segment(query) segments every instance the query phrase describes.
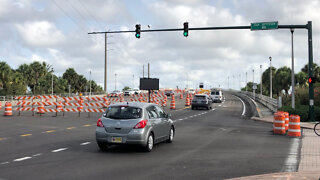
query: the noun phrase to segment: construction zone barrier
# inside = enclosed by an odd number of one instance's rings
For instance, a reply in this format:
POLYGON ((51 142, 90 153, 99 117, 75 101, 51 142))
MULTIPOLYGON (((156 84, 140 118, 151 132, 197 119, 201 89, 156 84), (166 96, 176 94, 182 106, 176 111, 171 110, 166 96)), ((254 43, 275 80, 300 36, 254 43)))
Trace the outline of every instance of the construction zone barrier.
POLYGON ((45 113, 45 109, 43 104, 41 104, 41 105, 37 107, 37 113, 40 114, 44 114, 45 113))
POLYGON ((282 135, 286 133, 285 126, 285 116, 283 112, 276 112, 275 114, 274 112, 274 117, 273 130, 274 134, 280 134, 282 135))
POLYGON ((185 106, 190 106, 191 105, 190 100, 190 99, 187 95, 185 106))
POLYGON ((0 111, 2 108, 2 104, 0 100, 0 111))
POLYGON ((284 112, 285 118, 285 130, 287 131, 288 130, 289 122, 289 113, 288 112, 284 112))
POLYGON ((12 116, 12 106, 11 102, 6 102, 5 105, 5 110, 4 115, 7 116, 12 116))
POLYGON ((288 136, 295 137, 300 137, 301 135, 300 120, 300 116, 296 115, 290 115, 289 118, 288 136))
POLYGON ((175 105, 175 101, 174 98, 171 102, 170 107, 170 109, 176 109, 175 105))

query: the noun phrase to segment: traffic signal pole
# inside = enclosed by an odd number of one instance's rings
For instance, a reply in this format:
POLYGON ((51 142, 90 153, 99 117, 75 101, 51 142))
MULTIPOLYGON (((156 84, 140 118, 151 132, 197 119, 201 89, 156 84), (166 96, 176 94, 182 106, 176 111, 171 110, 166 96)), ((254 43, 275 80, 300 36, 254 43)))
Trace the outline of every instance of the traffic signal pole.
MULTIPOLYGON (((313 60, 312 39, 312 21, 307 21, 309 22, 305 25, 278 25, 276 29, 307 29, 308 31, 308 44, 309 64, 309 77, 313 77, 313 60)), ((213 30, 230 30, 247 29, 251 29, 251 26, 226 26, 222 27, 204 27, 192 28, 188 28, 189 31, 213 30)), ((309 121, 314 121, 314 89, 313 84, 309 84, 309 121)), ((151 29, 143 30, 139 29, 139 32, 157 32, 166 31, 164 32, 173 31, 184 31, 184 28, 174 28, 172 29, 151 29)), ((123 33, 132 33, 137 31, 135 30, 130 30, 126 31, 113 31, 95 32, 91 32, 87 34, 105 34, 106 37, 108 35, 106 34, 123 33)), ((106 73, 107 69, 105 69, 105 91, 106 89, 106 73)), ((265 29, 258 29, 260 30, 267 30, 265 29)), ((106 63, 105 64, 105 68, 107 68, 106 63)), ((140 35, 139 33, 139 37, 140 39, 140 35)), ((105 44, 106 48, 107 44, 105 44)), ((105 60, 106 62, 106 58, 105 56, 105 60)), ((106 57, 106 52, 105 55, 106 57)))
MULTIPOLYGON (((307 27, 308 31, 308 48, 309 60, 308 71, 309 77, 313 77, 313 55, 312 38, 312 21, 308 21, 307 27)), ((313 83, 309 83, 309 121, 315 121, 314 112, 314 90, 313 83)))

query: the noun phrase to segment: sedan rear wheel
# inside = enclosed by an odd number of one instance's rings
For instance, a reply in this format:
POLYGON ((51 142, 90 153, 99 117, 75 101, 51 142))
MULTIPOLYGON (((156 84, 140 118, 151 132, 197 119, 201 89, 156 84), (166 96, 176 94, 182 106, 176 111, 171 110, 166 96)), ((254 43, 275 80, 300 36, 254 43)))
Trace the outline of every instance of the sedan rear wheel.
POLYGON ((154 142, 153 135, 151 134, 149 134, 147 144, 145 147, 145 151, 147 152, 151 152, 153 148, 154 144, 154 142))

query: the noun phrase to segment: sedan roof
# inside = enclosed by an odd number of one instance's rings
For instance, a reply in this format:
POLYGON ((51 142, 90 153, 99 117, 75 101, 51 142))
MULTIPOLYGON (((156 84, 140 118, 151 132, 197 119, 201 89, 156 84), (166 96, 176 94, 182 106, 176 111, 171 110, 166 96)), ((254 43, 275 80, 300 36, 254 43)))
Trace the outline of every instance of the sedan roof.
POLYGON ((109 106, 130 106, 134 107, 145 108, 151 105, 157 105, 153 103, 134 102, 123 102, 119 103, 116 103, 109 106))

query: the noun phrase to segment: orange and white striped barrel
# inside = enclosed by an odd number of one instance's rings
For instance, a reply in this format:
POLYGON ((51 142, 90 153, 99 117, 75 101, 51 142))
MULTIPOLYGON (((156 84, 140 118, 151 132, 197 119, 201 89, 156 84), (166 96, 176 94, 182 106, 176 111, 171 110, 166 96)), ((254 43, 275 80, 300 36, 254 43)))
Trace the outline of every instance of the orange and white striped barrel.
POLYGON ((5 105, 5 110, 4 115, 7 116, 12 116, 12 106, 11 102, 6 102, 5 105))
POLYGON ((288 112, 284 112, 285 118, 285 130, 287 131, 288 130, 289 122, 289 113, 288 112))
POLYGON ((2 104, 0 100, 0 111, 2 108, 2 104))
POLYGON ((273 128, 274 134, 284 134, 286 133, 285 126, 285 117, 284 113, 280 112, 276 112, 278 113, 274 113, 274 119, 273 128))
POLYGON ((181 93, 180 95, 180 99, 183 99, 183 94, 181 93))
POLYGON ((37 113, 40 114, 44 114, 45 112, 44 106, 42 103, 41 105, 37 107, 37 113))
POLYGON ((296 115, 290 115, 289 120, 288 135, 288 136, 295 137, 300 137, 301 135, 300 120, 300 116, 296 115))
POLYGON ((22 105, 21 105, 23 108, 26 107, 26 101, 24 99, 22 102, 22 105))
POLYGON ((187 95, 186 102, 185 106, 190 106, 190 99, 187 95))
POLYGON ((175 100, 172 100, 170 105, 170 109, 176 109, 175 104, 175 100))

